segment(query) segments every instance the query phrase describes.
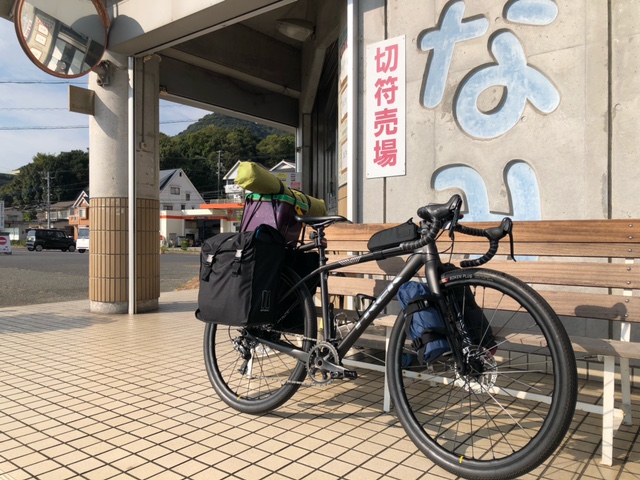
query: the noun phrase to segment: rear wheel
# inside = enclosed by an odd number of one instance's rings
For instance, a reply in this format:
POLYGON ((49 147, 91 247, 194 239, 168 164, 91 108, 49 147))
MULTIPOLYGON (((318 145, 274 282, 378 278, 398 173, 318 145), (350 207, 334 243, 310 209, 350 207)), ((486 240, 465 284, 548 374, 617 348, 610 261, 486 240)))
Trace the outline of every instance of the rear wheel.
POLYGON ((76 248, 75 247, 74 245, 70 245, 68 248, 69 253, 70 252, 74 252, 76 248))
POLYGON ((577 392, 577 375, 574 355, 567 335, 557 316, 545 301, 531 288, 518 280, 498 272, 481 269, 468 269, 445 273, 442 278, 443 295, 451 302, 453 311, 465 312, 466 295, 459 295, 460 290, 470 292, 486 318, 484 325, 485 332, 474 336, 479 344, 466 347, 462 369, 456 362, 455 355, 445 356, 426 366, 411 360, 412 351, 406 346, 405 321, 402 313, 391 334, 388 368, 391 395, 401 423, 412 440, 430 460, 456 475, 471 479, 507 479, 521 476, 538 466, 556 449, 566 434, 573 416, 577 392))
MULTIPOLYGON (((260 338, 309 351, 315 341, 317 330, 315 312, 309 291, 302 284, 293 294, 283 301, 279 301, 280 307, 277 321, 274 325, 250 327, 235 327, 211 323, 206 326, 204 338, 204 355, 207 372, 214 389, 223 401, 233 408, 244 413, 261 414, 278 408, 292 397, 306 377, 306 364, 290 356, 275 350, 261 342, 260 338)), ((281 275, 279 299, 301 279, 290 268, 284 268, 281 275)))
POLYGON ((40 252, 43 250, 43 246, 41 245, 36 245, 35 247, 35 251, 40 252))

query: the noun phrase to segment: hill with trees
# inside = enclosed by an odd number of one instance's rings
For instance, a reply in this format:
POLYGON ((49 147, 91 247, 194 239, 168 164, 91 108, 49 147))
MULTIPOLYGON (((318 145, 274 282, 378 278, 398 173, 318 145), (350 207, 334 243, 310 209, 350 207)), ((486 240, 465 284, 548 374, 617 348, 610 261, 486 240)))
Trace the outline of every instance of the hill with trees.
MULTIPOLYGON (((282 160, 294 161, 295 155, 295 139, 293 135, 280 130, 218 114, 209 114, 173 137, 160 133, 159 148, 160 169, 182 168, 205 199, 221 196, 222 188, 218 183, 238 160, 250 160, 270 167, 282 160)), ((0 183, 0 199, 4 200, 7 206, 17 206, 29 210, 37 209, 47 201, 47 171, 49 175, 51 202, 74 200, 82 190, 89 186, 89 153, 79 150, 54 155, 38 153, 31 163, 21 168, 20 173, 0 183)))
POLYGON ((246 128, 259 138, 263 139, 271 135, 287 135, 285 131, 259 124, 259 123, 248 121, 216 113, 212 113, 206 115, 196 122, 190 125, 182 132, 177 135, 180 136, 194 133, 206 127, 211 126, 232 130, 238 128, 246 128))

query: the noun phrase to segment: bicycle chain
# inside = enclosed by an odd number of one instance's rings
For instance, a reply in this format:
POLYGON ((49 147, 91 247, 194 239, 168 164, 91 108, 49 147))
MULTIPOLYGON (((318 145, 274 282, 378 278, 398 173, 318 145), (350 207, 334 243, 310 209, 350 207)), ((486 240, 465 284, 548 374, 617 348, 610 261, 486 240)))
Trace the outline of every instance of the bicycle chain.
MULTIPOLYGON (((320 344, 325 342, 321 342, 316 338, 312 338, 304 336, 304 335, 291 332, 282 331, 274 329, 269 326, 263 329, 273 333, 277 333, 289 337, 293 337, 297 339, 302 341, 306 340, 311 342, 314 344, 311 348, 310 351, 315 347, 320 344)), ((306 378, 311 378, 311 381, 292 381, 288 380, 282 384, 296 384, 302 387, 311 387, 326 386, 332 382, 332 380, 324 381, 322 382, 314 380, 309 374, 309 366, 307 363, 307 373, 306 378)), ((337 357, 337 351, 336 354, 337 357)))

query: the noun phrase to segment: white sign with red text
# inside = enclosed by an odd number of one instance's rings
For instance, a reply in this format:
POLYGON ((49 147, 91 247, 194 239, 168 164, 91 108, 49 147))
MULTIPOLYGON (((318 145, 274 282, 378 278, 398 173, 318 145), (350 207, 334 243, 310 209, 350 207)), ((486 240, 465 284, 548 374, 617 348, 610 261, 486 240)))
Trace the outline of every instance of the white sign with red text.
POLYGON ((405 175, 405 140, 406 106, 405 35, 366 46, 366 91, 365 95, 366 111, 365 153, 367 178, 374 178, 405 175))
POLYGON ((8 232, 0 232, 0 254, 11 254, 12 252, 10 238, 10 236, 8 232))

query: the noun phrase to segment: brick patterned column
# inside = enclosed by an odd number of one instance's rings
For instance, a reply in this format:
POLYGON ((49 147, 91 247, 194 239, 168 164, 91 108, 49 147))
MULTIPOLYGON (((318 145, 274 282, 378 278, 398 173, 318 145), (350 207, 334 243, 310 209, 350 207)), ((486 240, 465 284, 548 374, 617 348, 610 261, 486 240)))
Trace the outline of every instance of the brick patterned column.
MULTIPOLYGON (((90 281, 89 296, 92 303, 92 310, 119 313, 126 312, 128 308, 128 198, 91 198, 91 236, 89 273, 90 281)), ((138 312, 157 308, 157 300, 160 294, 159 220, 159 200, 137 199, 137 299, 138 312)))
POLYGON ((115 312, 126 311, 128 306, 128 246, 127 242, 128 236, 127 226, 128 216, 128 199, 115 197, 97 198, 91 197, 91 223, 89 275, 90 279, 89 296, 94 311, 93 302, 108 304, 114 305, 100 309, 96 304, 97 310, 115 312))
POLYGON ((156 308, 160 294, 160 271, 159 238, 160 225, 159 212, 159 200, 137 199, 137 300, 138 312, 156 308))

